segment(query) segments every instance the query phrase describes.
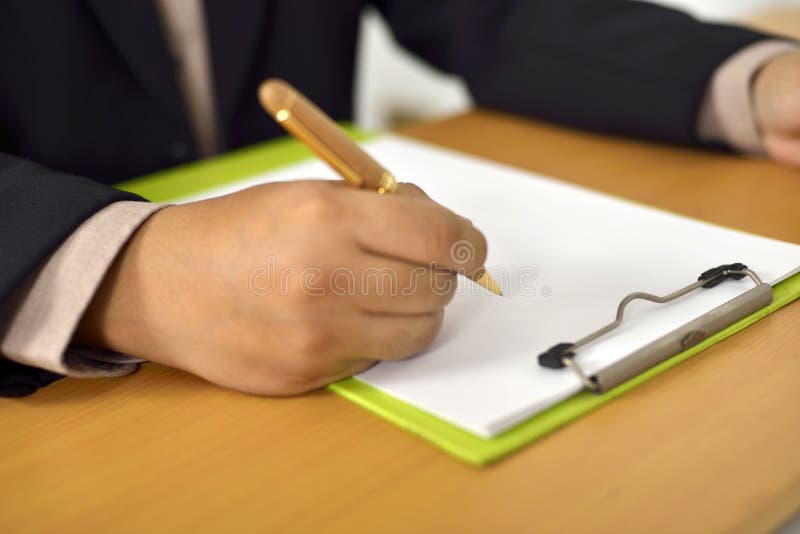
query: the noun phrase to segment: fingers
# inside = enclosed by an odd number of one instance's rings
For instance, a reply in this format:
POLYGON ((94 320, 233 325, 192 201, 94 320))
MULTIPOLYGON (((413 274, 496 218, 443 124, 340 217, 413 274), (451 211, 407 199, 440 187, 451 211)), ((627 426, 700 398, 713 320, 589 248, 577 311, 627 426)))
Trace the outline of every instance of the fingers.
MULTIPOLYGON (((443 321, 444 309, 439 309, 434 312, 414 315, 395 315, 360 313, 354 313, 338 318, 335 327, 322 336, 329 341, 323 345, 305 347, 287 352, 286 366, 310 372, 314 377, 331 376, 355 361, 370 361, 402 359, 418 353, 430 344, 439 332, 443 321)), ((291 345, 292 332, 290 327, 287 333, 287 342, 291 345)))
POLYGON ((325 350, 309 358, 299 354, 292 358, 296 362, 312 362, 315 367, 320 370, 320 375, 331 376, 339 371, 341 366, 349 367, 350 362, 359 362, 403 359, 421 352, 433 341, 441 328, 445 310, 440 309, 433 312, 415 315, 387 315, 363 314, 353 315, 341 320, 337 332, 340 342, 333 351, 325 350))
POLYGON ((356 352, 359 357, 376 360, 394 360, 403 359, 417 354, 426 348, 435 338, 441 328, 445 311, 441 309, 436 312, 412 316, 370 315, 364 316, 360 325, 362 332, 361 343, 356 352))
POLYGON ((373 360, 356 360, 346 362, 345 364, 327 374, 313 379, 308 382, 303 384, 296 392, 290 394, 300 393, 321 388, 338 381, 349 377, 364 371, 374 365, 377 362, 373 360))
MULTIPOLYGON (((307 369, 303 364, 290 363, 283 365, 279 371, 269 367, 258 369, 247 375, 246 381, 240 381, 234 388, 259 395, 276 396, 289 396, 302 394, 325 386, 332 383, 362 372, 375 364, 376 360, 355 360, 324 362, 314 365, 313 369, 307 369)), ((223 381, 220 385, 227 385, 223 381)))
MULTIPOLYGON (((441 328, 444 311, 439 310, 429 314, 392 316, 388 315, 353 315, 341 320, 336 330, 339 342, 313 350, 292 350, 280 358, 266 361, 255 356, 250 359, 251 364, 248 372, 244 373, 246 381, 239 380, 235 388, 263 395, 294 395, 315 389, 365 370, 379 361, 403 359, 421 352, 432 342, 441 328)), ((223 385, 228 385, 225 380, 216 379, 223 385)))
POLYGON ((370 314, 409 315, 432 313, 444 308, 451 300, 457 288, 457 277, 452 271, 427 267, 367 254, 361 261, 362 265, 357 271, 357 280, 351 280, 353 288, 357 293, 354 301, 359 310, 370 314))
POLYGON ((421 265, 432 265, 471 275, 485 263, 487 246, 484 236, 466 219, 419 195, 377 195, 366 193, 355 198, 353 209, 359 213, 358 220, 364 223, 356 226, 354 232, 359 245, 374 254, 421 265))

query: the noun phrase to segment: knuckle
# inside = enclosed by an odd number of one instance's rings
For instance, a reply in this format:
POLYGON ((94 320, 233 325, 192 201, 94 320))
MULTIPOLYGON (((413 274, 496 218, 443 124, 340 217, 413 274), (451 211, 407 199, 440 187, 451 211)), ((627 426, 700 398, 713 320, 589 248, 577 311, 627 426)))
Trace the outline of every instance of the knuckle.
POLYGON ((295 355, 293 359, 294 363, 302 370, 315 370, 319 363, 319 359, 325 352, 333 340, 333 336, 320 326, 312 324, 304 324, 295 327, 290 335, 290 343, 295 355))
POLYGON ((423 320, 417 329, 409 337, 411 344, 411 354, 415 354, 421 351, 429 345, 435 339, 441 328, 443 321, 444 311, 440 310, 431 314, 423 320))
POLYGON ((424 350, 435 338, 441 329, 444 311, 440 310, 430 314, 424 318, 420 318, 413 328, 409 328, 399 332, 390 339, 386 340, 387 351, 395 359, 410 357, 424 350))
POLYGON ((450 272, 436 271, 431 271, 427 286, 422 288, 418 295, 422 298, 430 310, 438 310, 444 307, 451 302, 455 294, 457 286, 457 278, 456 274, 450 272))
POLYGON ((335 188, 326 187, 327 184, 315 184, 314 186, 308 187, 304 193, 302 200, 297 203, 296 210, 296 214, 306 220, 318 222, 328 222, 340 220, 346 215, 347 211, 343 205, 340 198, 335 188))
POLYGON ((457 222, 449 218, 444 218, 440 220, 432 222, 429 228, 428 236, 430 251, 433 257, 437 257, 446 256, 453 245, 458 240, 459 234, 459 228, 457 222))

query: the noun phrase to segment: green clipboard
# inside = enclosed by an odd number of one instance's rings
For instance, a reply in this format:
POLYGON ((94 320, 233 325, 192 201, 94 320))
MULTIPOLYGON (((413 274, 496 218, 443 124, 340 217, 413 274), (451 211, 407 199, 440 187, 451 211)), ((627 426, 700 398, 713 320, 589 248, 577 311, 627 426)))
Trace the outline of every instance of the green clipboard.
MULTIPOLYGON (((379 390, 355 378, 349 378, 328 386, 331 390, 402 428, 419 436, 461 460, 481 467, 499 459, 591 411, 750 325, 800 297, 800 272, 773 287, 773 300, 771 304, 708 338, 687 350, 668 359, 602 395, 582 392, 492 438, 479 437, 379 390)), ((233 151, 215 158, 200 161, 116 184, 117 188, 138 194, 151 201, 166 202, 269 171, 313 157, 311 151, 294 139, 286 137, 233 151)), ((358 142, 368 140, 376 136, 346 126, 347 133, 358 142)))

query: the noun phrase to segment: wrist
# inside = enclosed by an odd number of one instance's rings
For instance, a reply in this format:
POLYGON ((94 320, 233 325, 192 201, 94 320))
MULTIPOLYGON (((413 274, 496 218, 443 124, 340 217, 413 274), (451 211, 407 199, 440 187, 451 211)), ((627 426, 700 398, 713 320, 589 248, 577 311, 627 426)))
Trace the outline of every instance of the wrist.
POLYGON ((800 110, 800 49, 781 54, 768 61, 759 71, 754 78, 752 86, 752 95, 756 121, 762 129, 778 129, 791 126, 788 122, 795 117, 786 117, 786 108, 795 108, 800 110))
POLYGON ((800 146, 800 75, 800 49, 796 49, 773 58, 764 66, 753 80, 752 91, 753 105, 755 120, 760 130, 764 147, 768 155, 777 161, 791 165, 800 165, 800 156, 797 151, 800 146))
POLYGON ((78 324, 72 340, 73 344, 139 356, 147 352, 148 330, 145 326, 147 319, 146 295, 142 289, 147 270, 151 268, 146 261, 148 249, 152 248, 154 236, 158 234, 162 218, 173 208, 169 207, 151 215, 134 233, 120 251, 109 268, 78 324))

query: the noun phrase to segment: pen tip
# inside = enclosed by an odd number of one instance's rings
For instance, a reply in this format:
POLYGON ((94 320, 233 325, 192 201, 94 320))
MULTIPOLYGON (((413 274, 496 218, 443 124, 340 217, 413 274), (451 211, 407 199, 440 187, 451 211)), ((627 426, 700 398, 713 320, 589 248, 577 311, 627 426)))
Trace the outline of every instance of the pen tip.
POLYGON ((478 285, 499 296, 503 296, 503 292, 499 285, 491 276, 486 270, 482 270, 484 271, 476 278, 474 280, 478 285))

